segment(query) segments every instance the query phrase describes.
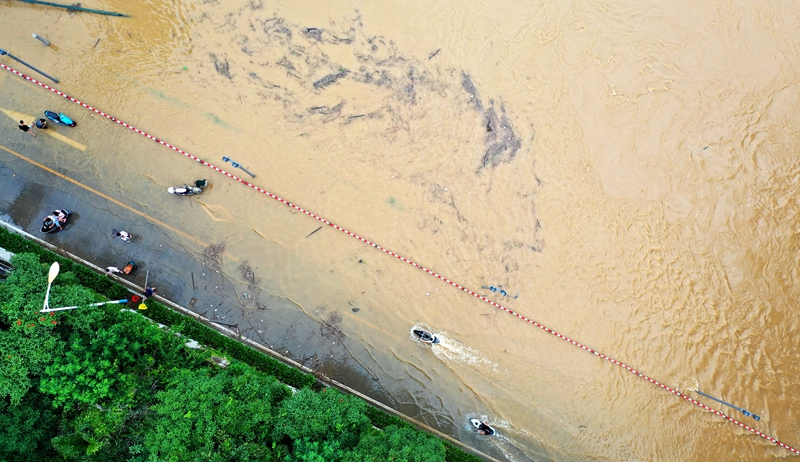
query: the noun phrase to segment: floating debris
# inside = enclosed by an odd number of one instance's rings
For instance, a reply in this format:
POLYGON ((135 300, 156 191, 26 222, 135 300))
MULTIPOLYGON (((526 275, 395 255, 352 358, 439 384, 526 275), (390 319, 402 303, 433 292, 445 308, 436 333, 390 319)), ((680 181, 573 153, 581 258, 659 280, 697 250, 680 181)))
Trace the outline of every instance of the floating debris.
POLYGON ((334 83, 339 79, 347 75, 348 71, 345 69, 340 69, 340 71, 336 73, 328 75, 320 79, 313 83, 313 87, 316 89, 321 89, 326 87, 334 83))

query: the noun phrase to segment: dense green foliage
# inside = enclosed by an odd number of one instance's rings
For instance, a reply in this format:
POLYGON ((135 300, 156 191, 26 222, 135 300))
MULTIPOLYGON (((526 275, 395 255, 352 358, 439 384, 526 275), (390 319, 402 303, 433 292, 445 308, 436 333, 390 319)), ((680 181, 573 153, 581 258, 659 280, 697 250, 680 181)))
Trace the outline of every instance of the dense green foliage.
POLYGON ((0 287, 0 460, 205 461, 283 460, 292 461, 346 461, 367 460, 471 462, 481 460, 414 428, 404 420, 367 405, 364 401, 317 385, 314 378, 156 303, 148 303, 147 316, 172 327, 171 334, 135 312, 113 305, 40 315, 50 262, 59 261, 62 269, 50 292, 50 306, 68 306, 129 297, 130 292, 110 279, 52 253, 0 228, 0 246, 19 253, 13 260, 14 270, 0 287), (187 336, 224 353, 233 363, 226 370, 207 363, 210 352, 184 348, 187 336), (280 381, 301 389, 294 395, 280 381))
POLYGON ((51 444, 51 438, 56 436, 58 429, 58 418, 50 400, 44 395, 37 393, 27 393, 18 405, 11 405, 8 399, 0 399, 0 460, 6 461, 33 462, 58 458, 51 444))
POLYGON ((445 452, 444 446, 439 442, 428 437, 424 434, 409 428, 402 428, 392 425, 381 431, 373 431, 361 438, 356 448, 343 458, 343 462, 369 462, 392 461, 425 462, 432 462, 444 460, 445 452))
POLYGON ((270 449, 259 443, 268 441, 275 406, 290 395, 289 389, 270 377, 241 364, 234 364, 218 374, 209 369, 189 370, 185 369, 177 370, 169 380, 171 386, 157 395, 156 404, 150 408, 155 414, 150 423, 151 430, 145 435, 144 445, 153 460, 262 460, 271 453, 270 449))

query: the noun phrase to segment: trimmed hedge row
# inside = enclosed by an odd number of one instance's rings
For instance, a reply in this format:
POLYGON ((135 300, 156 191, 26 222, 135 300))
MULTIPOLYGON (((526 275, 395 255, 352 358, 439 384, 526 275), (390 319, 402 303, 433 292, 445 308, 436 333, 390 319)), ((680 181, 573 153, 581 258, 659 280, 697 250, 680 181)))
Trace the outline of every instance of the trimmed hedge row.
POLYGON ((482 462, 482 459, 472 454, 466 452, 447 441, 444 441, 445 449, 445 460, 448 462, 482 462))
POLYGON ((317 382, 315 377, 283 363, 241 342, 220 334, 215 330, 189 317, 172 310, 161 304, 148 302, 147 316, 155 321, 172 326, 186 336, 202 344, 217 350, 223 351, 232 357, 276 378, 280 381, 296 388, 314 387, 317 382))
MULTIPOLYGON (((220 351, 261 371, 275 377, 280 381, 296 388, 318 388, 318 382, 315 377, 283 363, 243 343, 228 337, 192 318, 175 311, 158 302, 150 301, 148 305, 147 317, 171 327, 191 339, 220 351)), ((61 256, 22 236, 0 226, 0 247, 14 253, 30 253, 38 255, 43 263, 58 262, 63 271, 70 271, 76 276, 80 283, 111 300, 130 298, 131 291, 113 280, 83 265, 61 256)), ((375 427, 382 429, 390 425, 401 427, 414 427, 409 423, 396 416, 370 405, 365 413, 375 427)), ((481 462, 480 458, 468 453, 444 440, 447 462, 481 462)))
POLYGON ((394 425, 401 428, 410 427, 412 425, 395 415, 391 415, 376 407, 370 406, 365 413, 369 418, 375 427, 383 429, 390 425, 394 425))

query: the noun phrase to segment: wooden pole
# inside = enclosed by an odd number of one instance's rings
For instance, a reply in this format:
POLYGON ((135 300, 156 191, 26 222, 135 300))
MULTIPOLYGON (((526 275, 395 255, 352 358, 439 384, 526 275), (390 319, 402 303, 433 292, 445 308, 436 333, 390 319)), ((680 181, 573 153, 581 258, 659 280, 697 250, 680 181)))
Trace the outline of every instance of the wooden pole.
POLYGON ((77 6, 60 4, 48 2, 37 0, 18 0, 27 3, 63 8, 68 9, 73 11, 88 12, 112 16, 123 17, 128 17, 128 15, 120 13, 94 9, 85 8, 77 6))

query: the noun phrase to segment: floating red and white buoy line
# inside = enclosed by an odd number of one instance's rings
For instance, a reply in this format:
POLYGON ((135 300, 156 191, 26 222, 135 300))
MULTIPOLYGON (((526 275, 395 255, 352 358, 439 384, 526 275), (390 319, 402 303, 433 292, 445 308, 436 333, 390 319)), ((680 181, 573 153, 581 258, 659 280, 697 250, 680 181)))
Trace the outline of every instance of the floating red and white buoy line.
POLYGON ((233 179, 247 186, 315 219, 419 269, 457 288, 544 331, 570 343, 596 356, 614 364, 643 379, 662 388, 670 393, 719 416, 734 424, 774 443, 796 454, 800 454, 800 450, 794 448, 733 418, 718 410, 712 408, 632 368, 626 364, 592 349, 537 322, 526 317, 424 267, 329 221, 290 202, 249 182, 219 168, 137 128, 80 101, 1 63, 1 67, 23 78, 109 119, 183 155, 233 179))

